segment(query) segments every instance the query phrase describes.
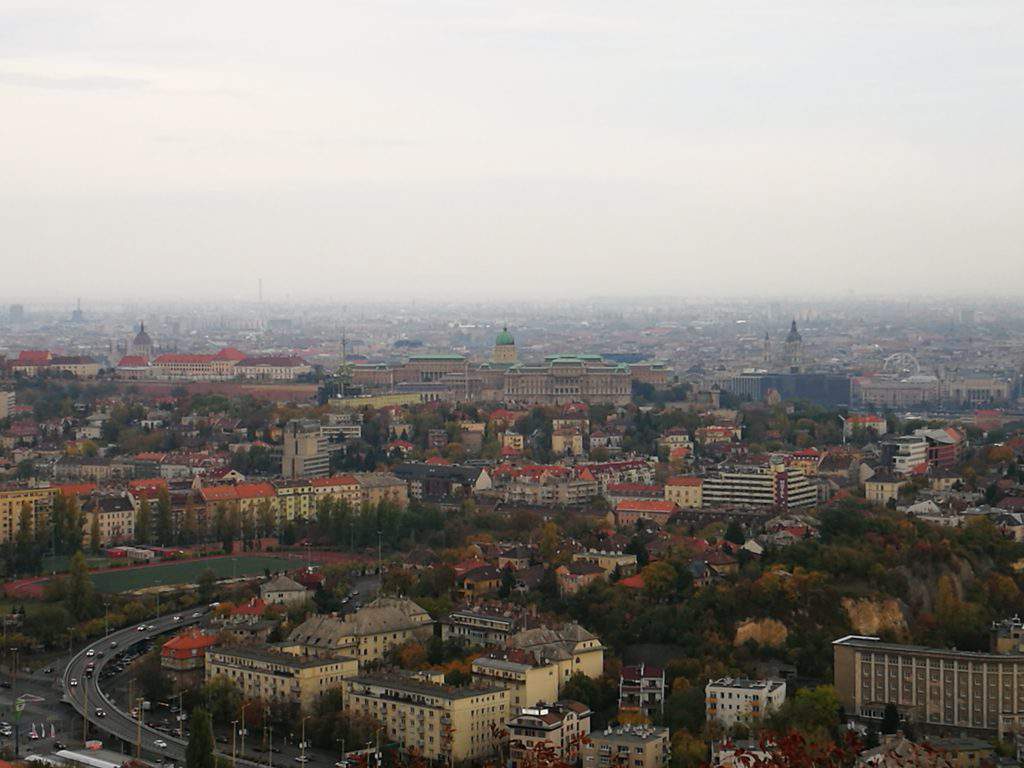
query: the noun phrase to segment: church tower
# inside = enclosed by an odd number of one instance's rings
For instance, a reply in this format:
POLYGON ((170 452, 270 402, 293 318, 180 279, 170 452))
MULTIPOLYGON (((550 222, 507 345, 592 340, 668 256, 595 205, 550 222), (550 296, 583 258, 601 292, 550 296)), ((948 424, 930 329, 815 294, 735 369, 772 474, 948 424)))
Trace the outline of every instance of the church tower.
POLYGON ((795 319, 791 322, 791 327, 785 341, 785 361, 790 373, 799 373, 802 363, 802 338, 797 328, 795 319))
POLYGON ((517 353, 514 340, 506 327, 497 335, 492 354, 492 362, 498 364, 506 364, 510 365, 517 362, 517 353))

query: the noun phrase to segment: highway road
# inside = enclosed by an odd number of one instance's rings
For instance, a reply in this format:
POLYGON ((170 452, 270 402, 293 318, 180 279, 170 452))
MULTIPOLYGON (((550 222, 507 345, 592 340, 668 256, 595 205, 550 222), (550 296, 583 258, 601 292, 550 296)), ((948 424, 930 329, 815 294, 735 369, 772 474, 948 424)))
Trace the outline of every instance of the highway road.
MULTIPOLYGON (((137 741, 139 724, 104 695, 99 684, 102 669, 119 653, 127 650, 135 645, 192 624, 198 623, 205 612, 205 608, 182 613, 180 621, 175 621, 173 614, 146 621, 144 632, 135 626, 116 631, 88 645, 73 657, 63 673, 64 697, 80 715, 84 716, 100 734, 109 734, 133 744, 137 741), (96 665, 92 677, 86 677, 85 670, 90 661, 96 665), (106 712, 106 717, 96 717, 98 707, 106 712)), ((144 755, 160 755, 177 763, 184 763, 186 741, 151 728, 143 723, 141 727, 141 745, 144 755), (159 739, 167 744, 166 748, 158 748, 155 743, 159 739)))

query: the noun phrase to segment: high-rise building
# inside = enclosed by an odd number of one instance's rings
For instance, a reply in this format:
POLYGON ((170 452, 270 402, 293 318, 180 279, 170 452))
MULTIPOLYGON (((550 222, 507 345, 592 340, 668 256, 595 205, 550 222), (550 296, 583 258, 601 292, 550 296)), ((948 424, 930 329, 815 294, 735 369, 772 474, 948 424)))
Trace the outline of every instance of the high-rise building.
POLYGON ((0 391, 0 420, 8 418, 12 416, 15 406, 15 393, 12 391, 0 391))
POLYGON ((812 506, 817 503, 817 489, 810 483, 802 470, 786 465, 782 456, 773 455, 767 467, 739 467, 718 471, 704 478, 702 489, 702 503, 704 507, 739 505, 774 507, 785 509, 812 506))
POLYGON ((328 475, 330 467, 330 456, 327 439, 322 432, 320 422, 310 419, 294 419, 285 424, 282 460, 282 474, 287 478, 318 477, 328 475))

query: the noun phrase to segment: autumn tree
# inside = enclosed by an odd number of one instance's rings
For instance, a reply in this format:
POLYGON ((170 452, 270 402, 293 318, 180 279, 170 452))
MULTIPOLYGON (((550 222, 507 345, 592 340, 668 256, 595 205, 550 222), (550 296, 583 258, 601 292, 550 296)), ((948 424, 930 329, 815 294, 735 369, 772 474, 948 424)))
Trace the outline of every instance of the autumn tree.
POLYGON ((161 546, 167 546, 173 542, 173 529, 172 506, 169 492, 166 486, 161 486, 158 492, 157 503, 156 528, 155 533, 156 539, 161 546))
POLYGON ((150 524, 151 516, 150 507, 147 499, 143 496, 140 501, 135 522, 135 538, 137 543, 142 544, 148 543, 150 538, 150 524))

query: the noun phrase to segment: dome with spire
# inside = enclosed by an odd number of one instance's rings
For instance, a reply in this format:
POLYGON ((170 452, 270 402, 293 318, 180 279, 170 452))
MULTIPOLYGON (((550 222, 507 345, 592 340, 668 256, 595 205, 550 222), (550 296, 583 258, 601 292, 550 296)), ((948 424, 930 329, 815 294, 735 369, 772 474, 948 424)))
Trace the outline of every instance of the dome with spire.
POLYGON ((792 321, 790 330, 786 340, 787 343, 791 343, 798 342, 802 341, 802 337, 798 331, 797 326, 795 319, 792 320, 792 321))
POLYGON ((140 329, 130 344, 129 353, 135 355, 144 355, 149 356, 152 352, 153 348, 153 344, 152 340, 144 328, 144 322, 140 322, 140 329))
POLYGON ((514 345, 514 338, 509 332, 506 325, 497 336, 495 342, 495 346, 507 346, 514 345))

